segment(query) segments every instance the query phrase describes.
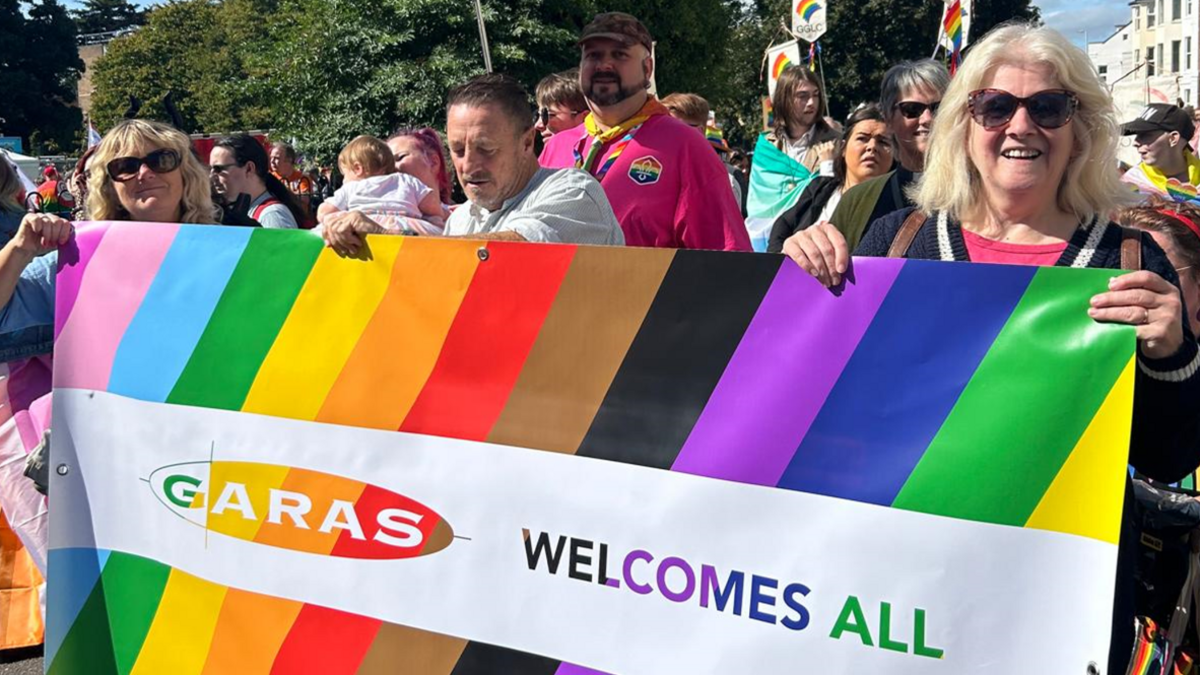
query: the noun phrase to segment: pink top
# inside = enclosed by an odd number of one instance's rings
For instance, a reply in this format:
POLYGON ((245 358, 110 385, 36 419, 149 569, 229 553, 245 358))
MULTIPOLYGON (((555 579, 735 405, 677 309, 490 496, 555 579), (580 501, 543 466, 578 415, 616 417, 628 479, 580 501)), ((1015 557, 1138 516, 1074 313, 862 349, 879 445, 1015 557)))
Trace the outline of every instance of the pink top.
MULTIPOLYGON (((624 233, 626 244, 632 246, 751 251, 750 240, 729 183, 728 174, 712 147, 696 130, 667 115, 654 115, 644 123, 604 176, 601 183, 624 233)), ((550 168, 574 168, 576 149, 585 157, 591 140, 583 124, 554 135, 547 143, 539 159, 542 166, 550 168)), ((605 146, 591 170, 593 174, 603 166, 619 137, 605 146)))
POLYGON ((1067 242, 1034 245, 1006 243, 988 239, 963 228, 962 232, 969 258, 973 262, 1012 264, 1036 266, 1053 266, 1061 257, 1067 246, 1067 242))

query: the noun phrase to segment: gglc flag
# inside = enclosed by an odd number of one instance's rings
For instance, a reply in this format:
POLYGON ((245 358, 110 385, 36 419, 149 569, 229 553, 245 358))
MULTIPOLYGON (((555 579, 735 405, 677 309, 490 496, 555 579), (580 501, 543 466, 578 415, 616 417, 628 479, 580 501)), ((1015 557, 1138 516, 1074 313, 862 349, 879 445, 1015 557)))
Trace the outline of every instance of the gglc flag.
POLYGON ((796 36, 809 42, 813 42, 823 36, 827 30, 828 24, 827 20, 828 0, 792 0, 792 31, 796 36))

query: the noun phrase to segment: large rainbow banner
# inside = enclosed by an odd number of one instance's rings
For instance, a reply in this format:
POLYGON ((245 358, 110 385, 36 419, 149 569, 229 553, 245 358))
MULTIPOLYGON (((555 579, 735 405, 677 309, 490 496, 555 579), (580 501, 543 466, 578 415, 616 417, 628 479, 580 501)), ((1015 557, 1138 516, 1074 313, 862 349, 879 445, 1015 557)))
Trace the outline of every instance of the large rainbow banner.
POLYGON ((49 673, 547 675, 699 673, 1068 673, 1106 662, 1135 366, 1133 329, 1093 323, 1085 313, 1090 296, 1107 288, 1110 271, 857 259, 845 287, 831 293, 779 255, 372 237, 362 259, 340 259, 310 233, 175 225, 92 224, 60 256, 55 354, 47 654, 49 673))

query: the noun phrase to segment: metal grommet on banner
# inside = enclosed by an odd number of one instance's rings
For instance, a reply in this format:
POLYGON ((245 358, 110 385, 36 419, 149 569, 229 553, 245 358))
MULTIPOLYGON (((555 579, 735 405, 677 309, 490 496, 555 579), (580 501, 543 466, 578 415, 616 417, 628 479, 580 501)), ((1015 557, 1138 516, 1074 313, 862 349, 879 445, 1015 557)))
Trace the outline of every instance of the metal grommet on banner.
POLYGON ((488 261, 490 254, 486 247, 480 247, 477 251, 477 255, 480 261, 488 261))
POLYGON ((1098 665, 1094 662, 1089 662, 1087 669, 1087 675, 1100 675, 1100 671, 1098 665))
POLYGON ((61 464, 56 467, 56 471, 58 475, 63 476, 68 475, 70 471, 70 467, 66 464, 61 464))

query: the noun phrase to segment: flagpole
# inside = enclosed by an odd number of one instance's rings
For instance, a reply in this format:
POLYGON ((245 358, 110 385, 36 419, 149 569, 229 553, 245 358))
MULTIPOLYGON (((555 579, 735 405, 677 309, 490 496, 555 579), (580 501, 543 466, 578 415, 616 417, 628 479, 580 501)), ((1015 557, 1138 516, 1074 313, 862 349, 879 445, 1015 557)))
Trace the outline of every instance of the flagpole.
POLYGON ((829 96, 829 91, 827 87, 823 69, 823 60, 819 46, 815 52, 815 57, 816 57, 821 80, 821 88, 824 93, 826 101, 826 113, 828 116, 831 106, 831 100, 829 96))
POLYGON ((487 73, 492 73, 492 66, 486 28, 482 12, 481 0, 474 0, 474 6, 481 42, 485 68, 487 73))

